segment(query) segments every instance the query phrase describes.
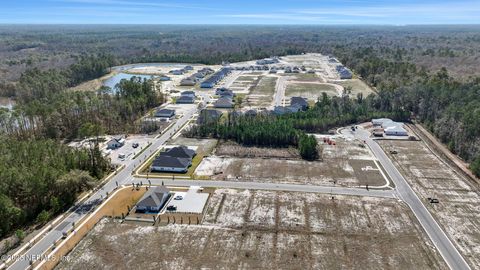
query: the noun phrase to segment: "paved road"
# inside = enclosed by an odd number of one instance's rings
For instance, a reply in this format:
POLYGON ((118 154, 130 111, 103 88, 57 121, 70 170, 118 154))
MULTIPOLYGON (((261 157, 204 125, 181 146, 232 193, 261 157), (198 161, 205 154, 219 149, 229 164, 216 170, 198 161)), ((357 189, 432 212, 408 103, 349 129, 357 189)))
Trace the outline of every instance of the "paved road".
POLYGON ((397 198, 395 192, 391 190, 367 190, 363 188, 354 188, 336 187, 320 186, 293 184, 261 183, 257 182, 220 181, 202 180, 173 180, 153 178, 136 178, 129 177, 129 183, 141 183, 146 184, 150 179, 151 185, 161 185, 163 182, 165 185, 186 187, 194 185, 205 187, 223 188, 246 189, 268 190, 279 191, 305 192, 330 194, 339 195, 368 196, 387 198, 397 198))
POLYGON ((399 172, 380 146, 372 139, 369 136, 368 132, 359 128, 358 130, 354 132, 355 137, 365 141, 379 161, 394 183, 399 197, 406 203, 407 203, 434 244, 437 249, 440 253, 451 269, 460 269, 458 270, 470 269, 469 265, 461 255, 445 233, 413 190, 405 179, 399 172))
POLYGON ((279 76, 276 84, 274 98, 274 106, 284 106, 284 99, 286 88, 286 83, 288 78, 284 76, 279 76))
MULTIPOLYGON (((73 222, 78 223, 84 216, 88 214, 88 210, 99 204, 105 198, 107 190, 110 194, 116 187, 116 185, 128 184, 128 180, 131 179, 131 171, 137 166, 141 164, 141 160, 137 159, 129 162, 123 170, 122 170, 108 182, 101 189, 96 192, 84 202, 72 213, 68 217, 49 232, 44 237, 25 253, 27 259, 22 260, 18 260, 7 269, 22 270, 28 268, 30 264, 30 260, 27 258, 31 258, 37 255, 42 255, 54 242, 62 237, 62 232, 72 228, 73 222)), ((198 109, 194 108, 185 113, 183 117, 177 120, 170 130, 165 133, 158 138, 150 145, 149 149, 156 150, 161 146, 180 128, 186 123, 197 110, 198 109)))

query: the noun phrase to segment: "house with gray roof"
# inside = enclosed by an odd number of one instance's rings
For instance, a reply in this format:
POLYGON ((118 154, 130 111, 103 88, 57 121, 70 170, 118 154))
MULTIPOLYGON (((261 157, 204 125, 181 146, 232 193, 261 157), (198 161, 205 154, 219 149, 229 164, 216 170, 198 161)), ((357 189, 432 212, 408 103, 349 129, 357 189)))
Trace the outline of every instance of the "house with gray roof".
POLYGON ((308 103, 306 98, 300 97, 291 97, 291 106, 297 106, 303 110, 303 111, 307 110, 308 106, 308 103))
POLYGON ((222 113, 222 112, 217 110, 211 109, 204 109, 200 111, 197 121, 198 124, 203 124, 215 122, 221 117, 222 113))
POLYGON ((143 196, 137 204, 136 209, 137 212, 159 212, 168 200, 170 196, 170 192, 164 185, 153 188, 150 188, 143 196))
POLYGON ((172 118, 175 114, 175 110, 169 109, 160 109, 156 111, 155 116, 155 117, 164 118, 168 118, 168 119, 172 118))
POLYGON ((234 104, 231 98, 227 97, 221 97, 214 103, 214 107, 217 108, 233 108, 234 104))
POLYGON ((169 149, 162 153, 154 159, 150 168, 152 172, 170 172, 183 173, 187 172, 192 163, 192 159, 195 157, 196 153, 194 150, 189 149, 185 146, 177 146, 169 149))

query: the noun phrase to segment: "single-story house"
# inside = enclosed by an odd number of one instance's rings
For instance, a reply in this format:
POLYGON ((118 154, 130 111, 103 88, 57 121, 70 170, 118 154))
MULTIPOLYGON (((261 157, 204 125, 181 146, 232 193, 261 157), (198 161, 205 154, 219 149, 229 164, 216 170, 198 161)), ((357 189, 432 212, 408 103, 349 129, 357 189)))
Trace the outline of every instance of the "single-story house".
POLYGON ((122 147, 125 143, 125 139, 121 137, 115 137, 113 138, 107 142, 107 149, 116 149, 122 147))
POLYGON ((184 95, 180 96, 180 97, 176 99, 176 103, 179 104, 193 104, 195 100, 195 98, 190 96, 182 96, 184 95))
POLYGON ((193 70, 193 67, 189 65, 188 65, 184 67, 184 70, 189 70, 187 71, 193 70))
POLYGON ((189 167, 191 166, 191 159, 185 158, 178 158, 169 156, 165 156, 161 154, 160 156, 156 157, 152 163, 151 167, 151 171, 154 172, 187 172, 189 167))
POLYGON ((216 102, 215 100, 214 107, 217 108, 233 108, 234 104, 231 98, 227 97, 220 97, 216 102))
POLYGON ((302 109, 300 110, 307 110, 308 106, 308 103, 306 98, 300 97, 291 97, 291 106, 298 106, 302 109))
POLYGON ((169 76, 163 75, 159 77, 159 80, 162 81, 170 81, 171 79, 169 76))
POLYGON ((184 78, 186 79, 182 79, 180 83, 180 86, 193 86, 197 83, 196 82, 194 79, 190 78, 184 78))
POLYGON ((222 113, 221 111, 210 109, 204 109, 200 111, 197 121, 198 124, 204 124, 214 122, 218 120, 221 117, 222 113))
POLYGON ((159 212, 168 200, 170 196, 170 192, 164 185, 153 188, 150 188, 143 196, 137 204, 136 209, 137 212, 159 212))
POLYGON ((185 146, 180 146, 171 148, 166 151, 161 153, 161 155, 166 156, 174 157, 179 158, 187 158, 192 159, 196 154, 196 152, 195 151, 190 149, 185 146))
POLYGON ((176 75, 182 75, 184 74, 184 70, 172 70, 168 72, 171 74, 176 75))
POLYGON ((194 91, 183 91, 181 94, 181 96, 186 96, 194 98, 196 97, 196 95, 194 91))
POLYGON ((221 88, 217 88, 215 94, 222 97, 234 97, 234 94, 232 90, 231 90, 223 87, 221 88))
POLYGON ((403 124, 399 123, 396 123, 399 125, 390 126, 384 129, 385 135, 394 136, 408 136, 408 131, 403 128, 403 124))
POLYGON ((196 153, 194 150, 189 149, 185 146, 180 146, 171 148, 164 152, 160 153, 160 155, 156 157, 152 163, 151 167, 151 171, 162 172, 187 172, 192 163, 192 160, 196 153))
POLYGON ((166 118, 170 118, 174 116, 175 114, 175 110, 169 109, 160 109, 156 111, 155 116, 155 117, 166 118))
POLYGON ((215 85, 216 84, 212 81, 205 81, 203 82, 202 82, 200 86, 202 87, 200 88, 213 88, 215 85))

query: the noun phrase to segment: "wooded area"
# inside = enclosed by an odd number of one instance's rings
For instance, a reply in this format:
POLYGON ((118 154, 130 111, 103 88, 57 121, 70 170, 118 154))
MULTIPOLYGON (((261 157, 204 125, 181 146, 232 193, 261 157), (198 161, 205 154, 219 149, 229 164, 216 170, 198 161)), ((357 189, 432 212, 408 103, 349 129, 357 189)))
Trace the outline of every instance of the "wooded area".
POLYGON ((0 177, 0 237, 16 229, 33 222, 42 223, 48 221, 51 216, 70 206, 80 192, 91 187, 110 170, 109 160, 105 159, 99 149, 99 140, 92 140, 89 149, 75 149, 64 145, 65 140, 110 134, 116 134, 137 131, 139 118, 152 108, 164 102, 162 95, 155 91, 152 81, 134 77, 129 80, 123 80, 113 89, 102 88, 98 91, 81 92, 66 91, 70 85, 102 75, 106 72, 106 64, 101 62, 101 58, 86 58, 85 62, 74 65, 67 71, 31 69, 22 75, 16 89, 17 104, 13 110, 0 109, 0 177))

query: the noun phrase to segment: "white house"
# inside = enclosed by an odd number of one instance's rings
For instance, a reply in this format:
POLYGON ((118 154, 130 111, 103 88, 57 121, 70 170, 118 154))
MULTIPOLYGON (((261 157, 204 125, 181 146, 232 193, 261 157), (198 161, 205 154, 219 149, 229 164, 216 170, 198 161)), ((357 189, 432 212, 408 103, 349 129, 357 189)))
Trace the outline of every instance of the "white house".
POLYGON ((113 137, 110 141, 107 142, 107 149, 116 149, 122 147, 125 143, 125 139, 121 137, 116 137, 118 138, 113 137))

